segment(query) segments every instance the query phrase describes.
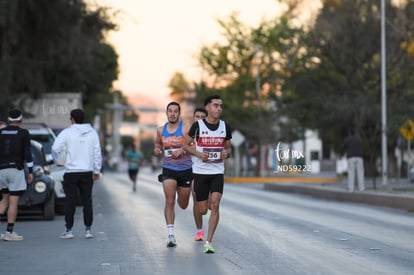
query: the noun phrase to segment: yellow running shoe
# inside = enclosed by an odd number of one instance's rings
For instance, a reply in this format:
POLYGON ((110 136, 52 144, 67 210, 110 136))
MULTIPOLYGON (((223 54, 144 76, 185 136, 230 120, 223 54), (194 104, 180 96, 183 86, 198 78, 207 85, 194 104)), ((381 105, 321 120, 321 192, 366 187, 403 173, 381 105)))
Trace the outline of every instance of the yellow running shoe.
POLYGON ((210 244, 207 240, 206 243, 204 245, 204 251, 205 253, 209 253, 210 254, 215 253, 215 250, 211 244, 211 242, 210 244))

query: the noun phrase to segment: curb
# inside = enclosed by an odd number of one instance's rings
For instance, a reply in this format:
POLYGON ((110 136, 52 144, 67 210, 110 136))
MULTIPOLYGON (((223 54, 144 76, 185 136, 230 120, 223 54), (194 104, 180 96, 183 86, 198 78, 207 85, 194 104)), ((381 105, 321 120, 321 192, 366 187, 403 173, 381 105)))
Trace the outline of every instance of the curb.
POLYGON ((402 194, 382 193, 373 191, 355 192, 350 192, 343 190, 336 190, 313 186, 307 186, 294 184, 280 183, 275 183, 271 184, 264 184, 264 189, 266 190, 290 193, 297 193, 330 200, 343 201, 373 205, 377 206, 381 206, 405 210, 412 212, 414 211, 414 197, 402 194))
POLYGON ((321 184, 330 183, 338 183, 341 181, 339 178, 333 177, 225 177, 225 182, 228 183, 265 183, 286 182, 290 182, 313 183, 323 183, 321 184))

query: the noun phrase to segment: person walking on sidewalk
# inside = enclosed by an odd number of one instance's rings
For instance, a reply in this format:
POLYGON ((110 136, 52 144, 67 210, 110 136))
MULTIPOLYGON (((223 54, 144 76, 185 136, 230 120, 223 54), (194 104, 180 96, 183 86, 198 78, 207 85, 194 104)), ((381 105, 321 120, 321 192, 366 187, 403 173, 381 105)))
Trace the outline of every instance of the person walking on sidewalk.
POLYGON ((93 221, 92 192, 94 182, 100 178, 100 173, 102 165, 102 159, 100 143, 98 135, 95 129, 88 123, 84 123, 84 111, 80 109, 75 109, 70 112, 70 118, 72 125, 61 132, 56 139, 52 147, 52 154, 57 165, 64 165, 65 169, 63 187, 65 194, 65 223, 66 229, 59 237, 63 239, 72 239, 74 236, 72 230, 74 223, 74 216, 76 208, 76 198, 79 191, 83 207, 83 214, 85 229, 85 238, 93 238, 91 228, 93 221))
POLYGON ((14 226, 18 212, 18 205, 19 197, 24 194, 27 188, 26 181, 26 177, 24 169, 24 162, 28 169, 27 184, 31 184, 33 180, 33 164, 30 141, 30 136, 28 131, 19 127, 23 119, 22 111, 15 109, 9 112, 8 121, 9 125, 1 128, 0 133, 0 189, 2 193, 2 199, 0 203, 0 215, 2 215, 7 211, 7 224, 6 233, 2 234, 1 238, 6 241, 18 241, 23 240, 23 236, 18 235, 14 230, 14 226))
MULTIPOLYGON (((195 241, 203 241, 204 237, 203 222, 203 216, 200 211, 197 207, 196 199, 196 195, 194 189, 194 181, 193 179, 192 186, 193 207, 193 214, 195 223, 197 230, 196 236, 195 237, 195 241)), ((203 108, 196 108, 193 113, 193 122, 195 122, 201 119, 205 119, 207 115, 207 111, 203 108)), ((191 157, 193 162, 194 162, 196 157, 192 155, 191 157)))
POLYGON ((224 186, 224 160, 229 158, 231 150, 231 139, 232 137, 231 128, 229 124, 220 119, 223 110, 222 99, 217 95, 213 95, 206 98, 204 104, 208 114, 206 119, 195 122, 191 127, 185 140, 184 149, 196 157, 193 164, 194 185, 197 207, 202 214, 206 213, 209 206, 211 211, 209 221, 207 239, 204 246, 204 253, 215 253, 212 243, 213 237, 219 221, 219 208, 224 186), (208 200, 210 195, 210 203, 208 200))
POLYGON ((345 138, 343 146, 345 150, 347 158, 348 172, 348 191, 353 192, 355 188, 355 175, 358 183, 358 190, 362 192, 365 190, 364 175, 363 149, 362 144, 362 140, 360 136, 354 127, 350 127, 348 133, 348 137, 345 138))
POLYGON ((158 127, 155 143, 154 153, 156 156, 163 154, 161 179, 165 196, 165 203, 164 214, 168 232, 168 236, 167 247, 174 247, 177 245, 175 237, 174 227, 175 213, 175 205, 176 193, 178 197, 177 202, 182 209, 186 209, 188 205, 191 188, 191 183, 193 178, 192 171, 192 163, 190 155, 184 151, 183 146, 185 138, 184 133, 188 132, 188 125, 184 124, 180 117, 180 105, 176 102, 170 102, 166 108, 166 113, 168 121, 162 126, 158 127))
POLYGON ((135 144, 132 144, 130 149, 125 153, 125 157, 128 163, 128 174, 130 179, 132 183, 132 188, 133 192, 136 192, 136 186, 140 163, 143 159, 143 157, 142 153, 136 150, 136 148, 135 144))

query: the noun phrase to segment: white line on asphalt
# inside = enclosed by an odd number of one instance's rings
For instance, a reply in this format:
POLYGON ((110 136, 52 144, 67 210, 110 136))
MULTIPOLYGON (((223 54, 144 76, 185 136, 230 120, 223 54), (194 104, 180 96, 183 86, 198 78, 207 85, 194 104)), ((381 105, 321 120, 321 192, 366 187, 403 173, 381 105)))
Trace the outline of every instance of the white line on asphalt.
POLYGON ((103 263, 99 266, 101 267, 101 271, 100 274, 103 275, 120 275, 120 268, 119 264, 103 263))

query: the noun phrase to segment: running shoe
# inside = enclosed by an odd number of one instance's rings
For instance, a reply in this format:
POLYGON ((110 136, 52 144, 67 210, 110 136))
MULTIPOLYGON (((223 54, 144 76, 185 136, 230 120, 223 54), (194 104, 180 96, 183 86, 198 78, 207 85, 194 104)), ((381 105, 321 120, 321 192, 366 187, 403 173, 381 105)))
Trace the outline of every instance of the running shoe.
POLYGON ((11 232, 13 233, 7 232, 3 235, 2 239, 5 241, 19 241, 23 240, 23 236, 18 235, 16 232, 11 232))
POLYGON ((198 231, 195 237, 195 241, 203 241, 204 235, 204 231, 202 230, 200 231, 198 231))
POLYGON ((211 244, 211 242, 210 244, 207 240, 206 243, 204 245, 204 251, 205 253, 209 253, 210 254, 215 253, 215 250, 211 244))
POLYGON ((176 241, 174 235, 169 235, 168 238, 167 247, 173 247, 177 246, 176 241))
POLYGON ((91 230, 86 230, 85 233, 85 239, 88 239, 93 238, 93 233, 92 235, 91 230))
POLYGON ((73 231, 66 231, 64 232, 60 235, 61 240, 62 239, 70 239, 74 238, 74 236, 72 232, 73 231))

